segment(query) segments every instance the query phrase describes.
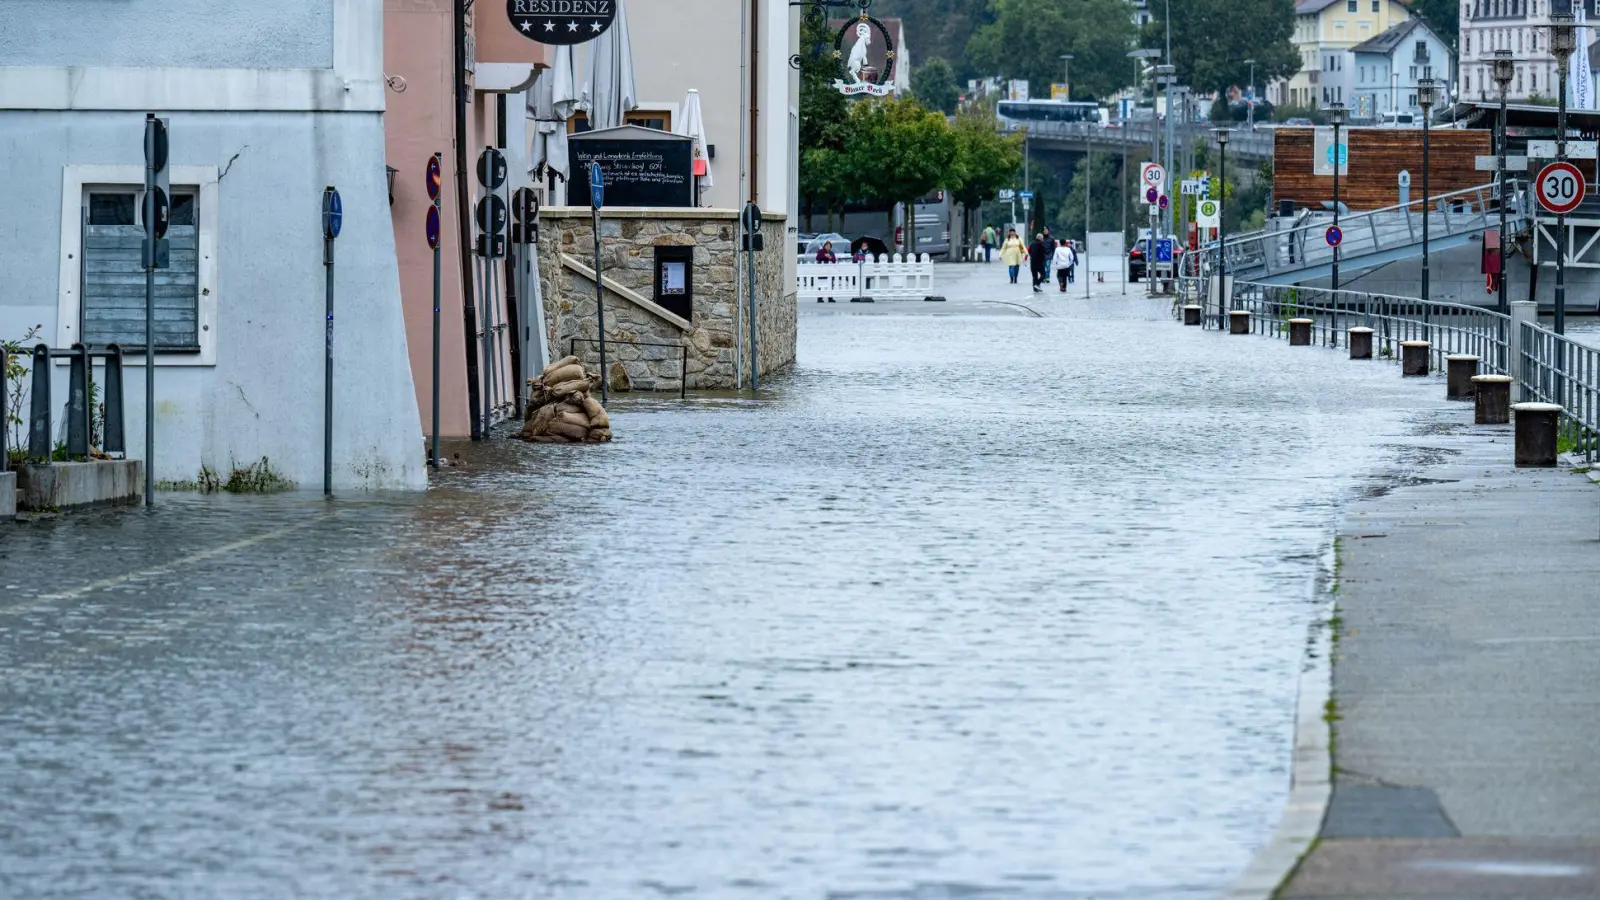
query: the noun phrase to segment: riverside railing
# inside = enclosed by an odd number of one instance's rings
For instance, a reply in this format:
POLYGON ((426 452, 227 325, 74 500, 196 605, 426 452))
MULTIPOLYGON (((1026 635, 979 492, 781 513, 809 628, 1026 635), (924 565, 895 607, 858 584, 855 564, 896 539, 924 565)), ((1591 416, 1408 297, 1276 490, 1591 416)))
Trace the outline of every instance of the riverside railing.
POLYGON ((1563 408, 1559 447, 1570 452, 1581 452, 1587 462, 1593 462, 1600 451, 1600 369, 1600 350, 1576 343, 1535 323, 1525 321, 1520 323, 1521 351, 1517 375, 1526 399, 1557 404, 1563 408))
MULTIPOLYGON (((1288 338, 1290 318, 1312 319, 1312 343, 1330 347, 1346 346, 1350 327, 1373 328, 1373 356, 1399 363, 1401 341, 1428 340, 1434 369, 1444 370, 1448 355, 1465 354, 1479 356, 1479 373, 1512 375, 1512 318, 1491 309, 1467 304, 1433 301, 1363 292, 1241 282, 1235 285, 1232 309, 1248 311, 1251 333, 1288 338)), ((1215 304, 1204 318, 1207 328, 1216 326, 1215 304)))

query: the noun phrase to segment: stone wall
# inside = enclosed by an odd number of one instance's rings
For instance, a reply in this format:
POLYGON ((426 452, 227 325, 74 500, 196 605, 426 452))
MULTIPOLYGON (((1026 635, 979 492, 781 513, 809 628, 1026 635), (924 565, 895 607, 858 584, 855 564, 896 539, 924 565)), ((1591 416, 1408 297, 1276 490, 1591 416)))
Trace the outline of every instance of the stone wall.
MULTIPOLYGON (((690 389, 734 388, 736 355, 745 344, 747 326, 737 307, 737 211, 712 209, 651 209, 621 208, 603 211, 601 227, 608 376, 616 389, 677 391, 681 383, 680 347, 687 347, 687 380, 690 389), (694 246, 692 273, 693 298, 692 317, 687 321, 653 302, 655 246, 694 246), (623 342, 670 345, 636 347, 623 342)), ((593 276, 594 252, 590 211, 580 207, 555 207, 542 210, 538 260, 551 356, 567 355, 574 338, 582 339, 575 350, 590 366, 598 365, 598 327, 593 276)), ((762 228, 767 249, 757 255, 758 347, 762 375, 776 373, 792 365, 795 358, 796 311, 794 284, 784 284, 785 219, 766 215, 762 228)))

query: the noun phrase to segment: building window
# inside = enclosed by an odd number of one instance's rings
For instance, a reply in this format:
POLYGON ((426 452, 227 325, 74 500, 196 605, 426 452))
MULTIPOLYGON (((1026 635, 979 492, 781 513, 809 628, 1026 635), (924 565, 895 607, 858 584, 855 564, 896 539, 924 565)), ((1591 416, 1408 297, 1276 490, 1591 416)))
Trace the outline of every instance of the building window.
MULTIPOLYGON (((143 350, 145 338, 143 245, 144 237, 142 190, 120 186, 86 189, 80 339, 94 350, 115 343, 128 350, 143 350)), ((196 193, 173 190, 168 233, 170 267, 155 271, 155 336, 158 353, 199 353, 198 222, 196 193)))
MULTIPOLYGON (((668 110, 655 110, 642 108, 624 112, 624 123, 664 131, 670 131, 672 123, 672 112, 668 110)), ((585 111, 578 110, 568 120, 568 133, 581 133, 594 130, 585 111)))
POLYGON ((1358 11, 1358 0, 1347 0, 1347 12, 1354 13, 1358 11))
POLYGON ((1408 106, 1413 107, 1417 107, 1417 95, 1414 93, 1408 95, 1408 106))
POLYGON ((1469 32, 1464 35, 1464 50, 1466 55, 1470 56, 1472 52, 1472 42, 1471 33, 1469 32))

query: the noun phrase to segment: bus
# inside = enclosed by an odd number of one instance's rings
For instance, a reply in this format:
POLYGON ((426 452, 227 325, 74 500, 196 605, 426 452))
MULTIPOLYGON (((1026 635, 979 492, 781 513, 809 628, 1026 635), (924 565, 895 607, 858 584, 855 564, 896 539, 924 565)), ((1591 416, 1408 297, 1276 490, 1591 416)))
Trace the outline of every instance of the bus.
MULTIPOLYGON (((906 244, 912 239, 905 229, 904 204, 893 204, 893 230, 890 226, 890 207, 881 205, 856 203, 847 203, 838 222, 837 231, 850 239, 852 250, 859 246, 865 247, 869 254, 880 255, 896 252, 912 252, 906 244)), ((936 189, 915 202, 915 252, 938 258, 949 256, 951 252, 952 202, 947 191, 936 189)))
POLYGON ((1026 125, 1060 122, 1067 123, 1085 122, 1103 125, 1107 119, 1106 113, 1098 103, 1081 101, 1030 100, 1022 101, 1002 100, 997 105, 997 116, 1000 122, 1010 128, 1026 125))

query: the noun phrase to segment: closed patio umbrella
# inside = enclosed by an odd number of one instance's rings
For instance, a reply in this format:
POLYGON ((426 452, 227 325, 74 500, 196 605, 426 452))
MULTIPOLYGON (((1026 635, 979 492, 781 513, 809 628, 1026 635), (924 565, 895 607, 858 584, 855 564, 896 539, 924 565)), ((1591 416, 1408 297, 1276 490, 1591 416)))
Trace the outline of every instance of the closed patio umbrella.
POLYGON ((637 93, 624 0, 616 0, 616 12, 613 24, 604 34, 586 44, 589 63, 581 98, 592 126, 596 130, 618 127, 624 124, 624 113, 637 107, 637 93))
POLYGON ((540 75, 528 99, 528 116, 535 120, 535 131, 529 169, 530 174, 537 174, 542 165, 547 173, 555 172, 565 179, 569 174, 570 167, 567 136, 567 121, 578 107, 573 46, 567 45, 554 45, 549 48, 551 53, 551 68, 540 75))
POLYGON ((683 106, 683 112, 674 130, 678 134, 692 137, 693 174, 695 178, 695 204, 699 205, 700 192, 703 188, 712 187, 713 181, 709 166, 708 145, 698 89, 691 89, 687 91, 683 106))

